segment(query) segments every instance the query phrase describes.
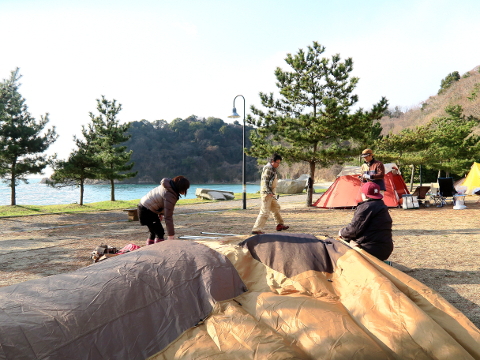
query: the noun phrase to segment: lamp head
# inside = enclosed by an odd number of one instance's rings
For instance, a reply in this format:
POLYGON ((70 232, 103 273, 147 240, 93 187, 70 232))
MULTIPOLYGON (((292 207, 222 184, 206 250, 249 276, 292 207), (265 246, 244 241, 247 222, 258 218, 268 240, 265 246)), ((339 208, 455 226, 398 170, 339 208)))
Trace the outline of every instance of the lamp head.
POLYGON ((228 118, 239 118, 240 116, 237 112, 235 106, 233 109, 232 115, 228 116, 228 118))

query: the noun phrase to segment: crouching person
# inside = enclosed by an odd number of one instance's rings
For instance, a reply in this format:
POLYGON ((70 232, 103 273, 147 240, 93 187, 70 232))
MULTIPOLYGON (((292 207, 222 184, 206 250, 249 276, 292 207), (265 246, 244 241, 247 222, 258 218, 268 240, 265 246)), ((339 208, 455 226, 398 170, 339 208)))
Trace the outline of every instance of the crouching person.
POLYGON ((380 192, 380 186, 372 181, 362 184, 361 193, 363 201, 359 203, 350 224, 340 230, 338 235, 347 241, 352 241, 361 248, 381 260, 387 260, 393 250, 392 229, 392 220, 387 207, 382 200, 383 196, 380 192))
POLYGON ((138 212, 140 224, 148 227, 150 233, 145 245, 149 245, 163 241, 165 232, 161 222, 164 218, 167 230, 168 240, 174 240, 174 233, 173 213, 175 205, 181 194, 185 196, 190 185, 189 180, 183 176, 177 176, 172 179, 166 178, 162 179, 160 185, 152 190, 142 197, 138 206, 138 212))

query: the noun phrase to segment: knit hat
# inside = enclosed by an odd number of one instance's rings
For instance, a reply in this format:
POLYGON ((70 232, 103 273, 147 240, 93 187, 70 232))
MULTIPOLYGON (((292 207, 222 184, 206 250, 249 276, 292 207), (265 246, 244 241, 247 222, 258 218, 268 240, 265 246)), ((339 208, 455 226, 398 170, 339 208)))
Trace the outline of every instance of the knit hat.
POLYGON ((377 184, 373 182, 369 181, 369 182, 364 183, 361 188, 361 192, 368 198, 377 199, 381 199, 384 197, 383 196, 380 191, 380 186, 377 184))

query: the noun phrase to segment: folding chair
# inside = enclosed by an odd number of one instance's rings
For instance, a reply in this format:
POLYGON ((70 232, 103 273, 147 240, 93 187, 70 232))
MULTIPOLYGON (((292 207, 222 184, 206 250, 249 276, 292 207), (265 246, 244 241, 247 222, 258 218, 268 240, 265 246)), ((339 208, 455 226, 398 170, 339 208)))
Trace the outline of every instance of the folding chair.
POLYGON ((441 207, 445 205, 448 198, 451 198, 451 200, 454 205, 455 201, 454 195, 458 192, 454 189, 453 178, 449 177, 447 178, 438 178, 439 190, 438 194, 435 201, 438 205, 436 206, 441 207))
POLYGON ((427 200, 426 199, 426 195, 430 189, 430 186, 418 186, 415 190, 412 196, 417 197, 419 204, 425 206, 423 207, 428 207, 430 206, 430 202, 427 200))
POLYGON ((439 194, 439 190, 438 183, 431 183, 430 186, 430 192, 429 190, 430 199, 429 199, 431 204, 436 204, 437 206, 440 202, 440 200, 438 196, 439 194))

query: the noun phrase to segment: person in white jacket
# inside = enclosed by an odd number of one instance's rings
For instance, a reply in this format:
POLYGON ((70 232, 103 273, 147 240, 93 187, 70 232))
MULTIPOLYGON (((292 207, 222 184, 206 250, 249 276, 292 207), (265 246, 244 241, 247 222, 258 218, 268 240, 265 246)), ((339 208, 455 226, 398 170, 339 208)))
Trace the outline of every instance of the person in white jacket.
POLYGON ((173 213, 175 205, 181 195, 186 195, 190 184, 189 180, 183 176, 177 176, 172 179, 166 178, 162 179, 160 185, 149 192, 141 198, 138 208, 139 221, 141 225, 149 227, 149 237, 147 238, 146 245, 149 245, 163 241, 165 232, 161 222, 164 218, 167 230, 168 240, 173 240, 175 235, 173 219, 173 213))

